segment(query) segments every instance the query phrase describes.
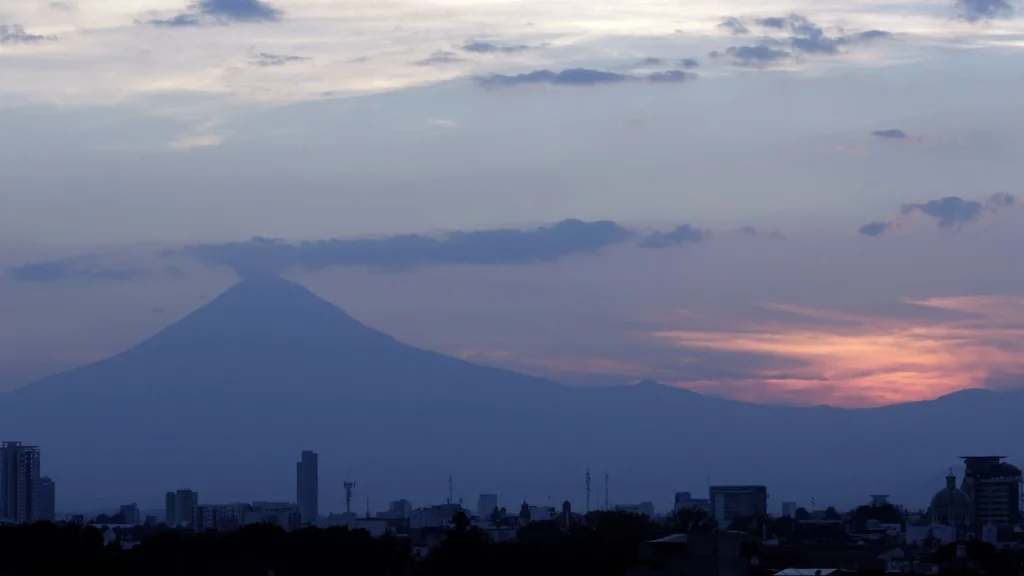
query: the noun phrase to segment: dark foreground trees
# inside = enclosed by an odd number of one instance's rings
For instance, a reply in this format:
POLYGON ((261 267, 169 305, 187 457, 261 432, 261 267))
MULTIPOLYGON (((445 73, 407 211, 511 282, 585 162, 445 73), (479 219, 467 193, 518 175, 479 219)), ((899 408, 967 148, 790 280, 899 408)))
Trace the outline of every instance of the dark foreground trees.
POLYGON ((165 529, 126 549, 115 539, 105 538, 101 529, 86 526, 41 524, 0 527, 0 576, 21 576, 49 574, 103 574, 109 576, 282 576, 348 575, 359 576, 456 576, 464 574, 496 576, 553 571, 620 576, 638 563, 642 544, 684 526, 704 530, 708 524, 689 515, 666 527, 655 524, 645 517, 626 513, 598 512, 568 523, 562 521, 534 522, 519 529, 515 542, 494 542, 485 531, 472 527, 466 518, 456 518, 454 529, 422 559, 414 555, 412 541, 406 534, 373 538, 366 532, 343 528, 309 529, 289 533, 270 525, 252 525, 233 532, 199 534, 165 529))

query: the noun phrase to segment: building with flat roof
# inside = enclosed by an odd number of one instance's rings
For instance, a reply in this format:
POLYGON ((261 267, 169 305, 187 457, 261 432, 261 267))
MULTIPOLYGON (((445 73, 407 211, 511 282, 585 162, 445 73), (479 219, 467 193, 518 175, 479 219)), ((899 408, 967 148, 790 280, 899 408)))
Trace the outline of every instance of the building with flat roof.
POLYGON ((306 450, 301 453, 300 461, 296 463, 296 498, 303 523, 314 523, 318 516, 318 454, 310 450, 306 450))
POLYGON ((1021 520, 1021 509, 1020 505, 1022 474, 1021 469, 1003 461, 1006 457, 998 456, 972 456, 962 458, 965 463, 965 471, 960 490, 969 498, 970 515, 974 522, 985 524, 991 522, 998 525, 1017 525, 1021 520))
POLYGON ((16 441, 5 441, 0 447, 0 518, 16 523, 31 523, 42 519, 42 502, 41 495, 42 485, 40 471, 40 449, 35 446, 28 446, 16 441))
POLYGON ((767 514, 767 490, 766 486, 748 485, 741 486, 713 486, 708 490, 711 503, 711 514, 721 529, 725 529, 734 520, 738 518, 764 518, 767 514))

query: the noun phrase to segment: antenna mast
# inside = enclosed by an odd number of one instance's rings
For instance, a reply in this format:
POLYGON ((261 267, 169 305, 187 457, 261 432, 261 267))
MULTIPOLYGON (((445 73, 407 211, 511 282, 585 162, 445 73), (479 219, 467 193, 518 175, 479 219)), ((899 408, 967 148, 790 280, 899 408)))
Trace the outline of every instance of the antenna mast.
POLYGON ((605 510, 609 510, 608 491, 609 476, 607 472, 605 474, 605 483, 604 506, 605 510))
POLYGON ((589 512, 590 510, 591 479, 591 475, 588 467, 585 473, 585 479, 586 501, 586 511, 589 512))
POLYGON ((357 484, 353 481, 348 480, 343 483, 345 492, 346 504, 346 514, 351 514, 351 507, 353 490, 357 484))
POLYGON ((449 474, 448 481, 448 496, 447 503, 450 504, 453 502, 453 483, 452 476, 453 475, 449 474))

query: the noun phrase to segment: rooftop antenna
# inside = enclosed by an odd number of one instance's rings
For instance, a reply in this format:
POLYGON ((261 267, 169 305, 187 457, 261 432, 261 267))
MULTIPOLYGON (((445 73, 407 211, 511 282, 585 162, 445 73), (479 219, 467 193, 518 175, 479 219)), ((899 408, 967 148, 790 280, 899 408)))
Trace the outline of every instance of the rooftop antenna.
POLYGON ((366 508, 365 515, 366 519, 371 517, 370 510, 369 498, 367 494, 366 499, 366 508))
POLYGON ((447 503, 450 504, 453 502, 453 483, 452 476, 453 475, 449 474, 448 481, 448 496, 447 503))
POLYGON ((588 467, 585 473, 585 479, 586 501, 586 511, 589 512, 590 510, 590 504, 591 482, 591 475, 588 467))
POLYGON ((351 514, 352 492, 356 485, 355 481, 347 480, 343 483, 345 492, 346 502, 346 514, 351 514))
POLYGON ((609 509, 608 491, 609 479, 609 475, 606 471, 604 482, 604 509, 607 510, 609 509))

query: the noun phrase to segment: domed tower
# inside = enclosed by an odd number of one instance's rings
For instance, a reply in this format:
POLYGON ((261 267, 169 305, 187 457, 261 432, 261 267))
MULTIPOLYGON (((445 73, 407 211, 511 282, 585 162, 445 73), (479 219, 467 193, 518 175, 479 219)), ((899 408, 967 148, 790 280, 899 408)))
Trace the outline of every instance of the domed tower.
POLYGON ((956 486, 956 477, 951 474, 946 477, 946 487, 935 494, 931 500, 930 509, 931 522, 949 526, 960 526, 970 524, 973 520, 971 513, 970 499, 967 494, 956 486))

